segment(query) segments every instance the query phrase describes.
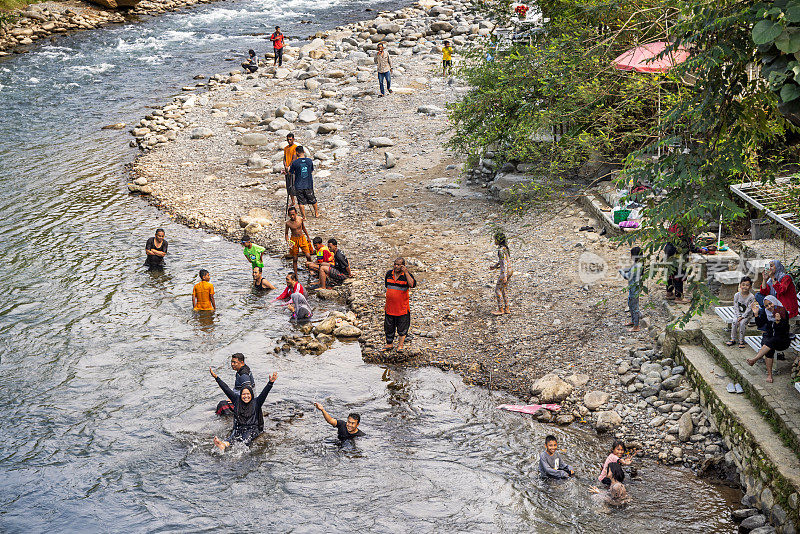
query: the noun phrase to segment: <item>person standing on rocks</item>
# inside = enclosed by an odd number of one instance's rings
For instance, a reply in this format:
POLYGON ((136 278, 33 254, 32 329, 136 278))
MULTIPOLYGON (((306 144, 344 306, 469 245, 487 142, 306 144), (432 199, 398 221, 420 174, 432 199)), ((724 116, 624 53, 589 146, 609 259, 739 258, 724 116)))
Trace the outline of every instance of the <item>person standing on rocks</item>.
POLYGON ((296 158, 292 163, 289 169, 294 178, 294 190, 298 203, 300 207, 301 217, 305 219, 305 210, 304 205, 312 205, 315 218, 319 216, 318 206, 313 187, 313 172, 314 168, 312 159, 305 156, 305 152, 303 146, 297 146, 295 150, 296 154, 296 158))
POLYGON ((500 274, 496 284, 495 290, 498 306, 498 310, 491 313, 497 316, 510 313, 510 309, 507 294, 507 288, 508 282, 513 272, 510 266, 510 253, 505 234, 502 230, 498 230, 494 237, 495 243, 498 248, 498 262, 490 267, 492 269, 500 269, 500 274))
POLYGON ((271 33, 270 40, 272 41, 274 54, 274 61, 273 65, 282 66, 283 51, 285 46, 284 41, 284 35, 282 34, 279 26, 275 26, 275 32, 271 33))
POLYGON ((385 351, 392 350, 394 339, 396 333, 398 340, 397 352, 403 352, 404 342, 410 328, 410 302, 409 293, 410 289, 416 287, 416 281, 412 274, 407 270, 405 261, 403 257, 398 257, 394 262, 393 269, 388 271, 385 276, 386 297, 385 310, 384 332, 386 338, 385 351))
POLYGON ((452 76, 452 57, 453 49, 451 45, 450 46, 450 41, 446 40, 442 49, 443 61, 442 60, 443 68, 443 77, 446 77, 449 72, 452 76))
POLYGON ((284 172, 286 179, 287 201, 287 206, 297 206, 294 180, 293 176, 290 172, 290 168, 296 157, 296 150, 295 137, 293 133, 290 133, 286 135, 287 146, 283 148, 284 156, 283 160, 284 166, 284 172))
POLYGON ((264 279, 262 273, 263 272, 262 267, 256 266, 253 269, 253 274, 254 288, 260 290, 274 290, 275 286, 271 284, 268 280, 264 279))
POLYGON ((375 58, 375 62, 377 66, 378 78, 381 97, 385 96, 384 85, 384 80, 386 84, 386 89, 390 93, 392 93, 391 84, 391 76, 392 68, 390 56, 383 43, 378 43, 377 49, 377 53, 375 58))
POLYGON ((300 251, 304 253, 307 261, 311 262, 311 247, 310 243, 311 239, 304 225, 304 218, 299 216, 294 206, 287 207, 287 220, 285 226, 285 239, 291 245, 290 254, 293 259, 293 268, 295 281, 297 278, 297 273, 298 263, 297 258, 300 251))
POLYGON ((158 228, 155 233, 155 236, 148 239, 145 246, 146 258, 144 265, 147 266, 149 271, 163 271, 165 266, 164 262, 164 258, 167 253, 168 245, 167 241, 165 239, 165 232, 163 228, 158 228))
POLYGON ((642 254, 641 248, 637 246, 632 248, 630 252, 633 263, 627 270, 620 270, 620 274, 628 281, 628 305, 631 318, 631 322, 626 325, 629 332, 637 332, 640 330, 639 323, 641 315, 639 309, 639 284, 642 274, 641 254, 642 254))

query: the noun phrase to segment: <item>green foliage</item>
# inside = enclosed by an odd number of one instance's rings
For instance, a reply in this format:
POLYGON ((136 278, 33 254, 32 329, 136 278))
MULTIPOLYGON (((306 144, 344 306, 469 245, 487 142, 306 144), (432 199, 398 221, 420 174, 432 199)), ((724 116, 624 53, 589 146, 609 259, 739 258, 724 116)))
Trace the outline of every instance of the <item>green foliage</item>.
POLYGON ((773 2, 761 2, 753 5, 750 11, 756 21, 751 32, 753 42, 757 45, 762 64, 762 76, 766 79, 769 89, 780 97, 782 111, 788 115, 796 124, 800 124, 800 117, 791 116, 800 113, 800 63, 796 54, 800 53, 800 0, 777 0, 773 2))

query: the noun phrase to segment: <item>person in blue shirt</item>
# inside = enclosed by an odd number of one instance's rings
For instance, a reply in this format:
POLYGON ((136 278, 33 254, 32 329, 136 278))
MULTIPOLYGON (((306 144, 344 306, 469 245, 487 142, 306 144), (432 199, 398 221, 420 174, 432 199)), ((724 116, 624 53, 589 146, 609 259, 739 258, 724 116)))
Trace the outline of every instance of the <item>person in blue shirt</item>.
POLYGON ((313 162, 310 158, 305 155, 303 146, 296 147, 296 158, 292 163, 288 172, 294 176, 294 185, 295 193, 301 212, 301 217, 305 218, 305 212, 304 205, 312 205, 315 217, 319 216, 317 201, 314 193, 313 184, 313 178, 312 174, 314 169, 313 162))

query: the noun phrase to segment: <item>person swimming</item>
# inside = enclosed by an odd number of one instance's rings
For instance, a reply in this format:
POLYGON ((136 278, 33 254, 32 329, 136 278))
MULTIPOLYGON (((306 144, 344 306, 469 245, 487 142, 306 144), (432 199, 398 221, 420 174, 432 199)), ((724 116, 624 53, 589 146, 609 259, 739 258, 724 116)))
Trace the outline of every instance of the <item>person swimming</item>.
POLYGON ((607 470, 610 481, 610 486, 608 490, 602 490, 595 486, 590 487, 589 491, 597 496, 599 501, 610 506, 621 506, 630 502, 630 498, 623 483, 625 475, 621 465, 617 462, 608 464, 607 470))
POLYGON ((234 423, 232 431, 227 440, 223 440, 216 436, 214 438, 214 445, 224 452, 234 442, 241 442, 248 446, 263 432, 264 426, 262 407, 277 378, 277 372, 273 372, 268 383, 257 397, 254 397, 253 389, 249 382, 244 384, 239 395, 230 389, 228 385, 218 377, 211 367, 209 367, 210 373, 222 390, 234 404, 234 423))

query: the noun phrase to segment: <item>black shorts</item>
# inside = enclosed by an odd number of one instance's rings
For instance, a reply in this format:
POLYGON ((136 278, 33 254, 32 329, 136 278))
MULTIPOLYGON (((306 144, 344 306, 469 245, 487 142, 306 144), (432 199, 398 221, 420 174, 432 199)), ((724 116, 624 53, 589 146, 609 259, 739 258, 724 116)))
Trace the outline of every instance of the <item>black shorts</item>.
POLYGON ((443 67, 452 67, 452 60, 443 60, 443 67))
POLYGON ((295 192, 298 204, 311 205, 318 203, 313 189, 297 189, 295 192))
POLYGON ((788 349, 791 344, 791 339, 774 337, 764 334, 762 337, 762 346, 766 345, 772 349, 763 356, 767 359, 774 359, 776 351, 780 352, 788 349))
POLYGON ((294 188, 294 178, 292 174, 288 173, 287 173, 285 177, 287 194, 291 196, 296 196, 296 192, 294 188))
POLYGON ((398 337, 403 337, 407 335, 410 328, 410 312, 401 316, 385 314, 384 330, 387 344, 391 344, 394 340, 395 330, 398 337))
POLYGON ((347 275, 338 270, 334 267, 330 267, 328 273, 328 277, 335 281, 341 282, 347 278, 347 275))

